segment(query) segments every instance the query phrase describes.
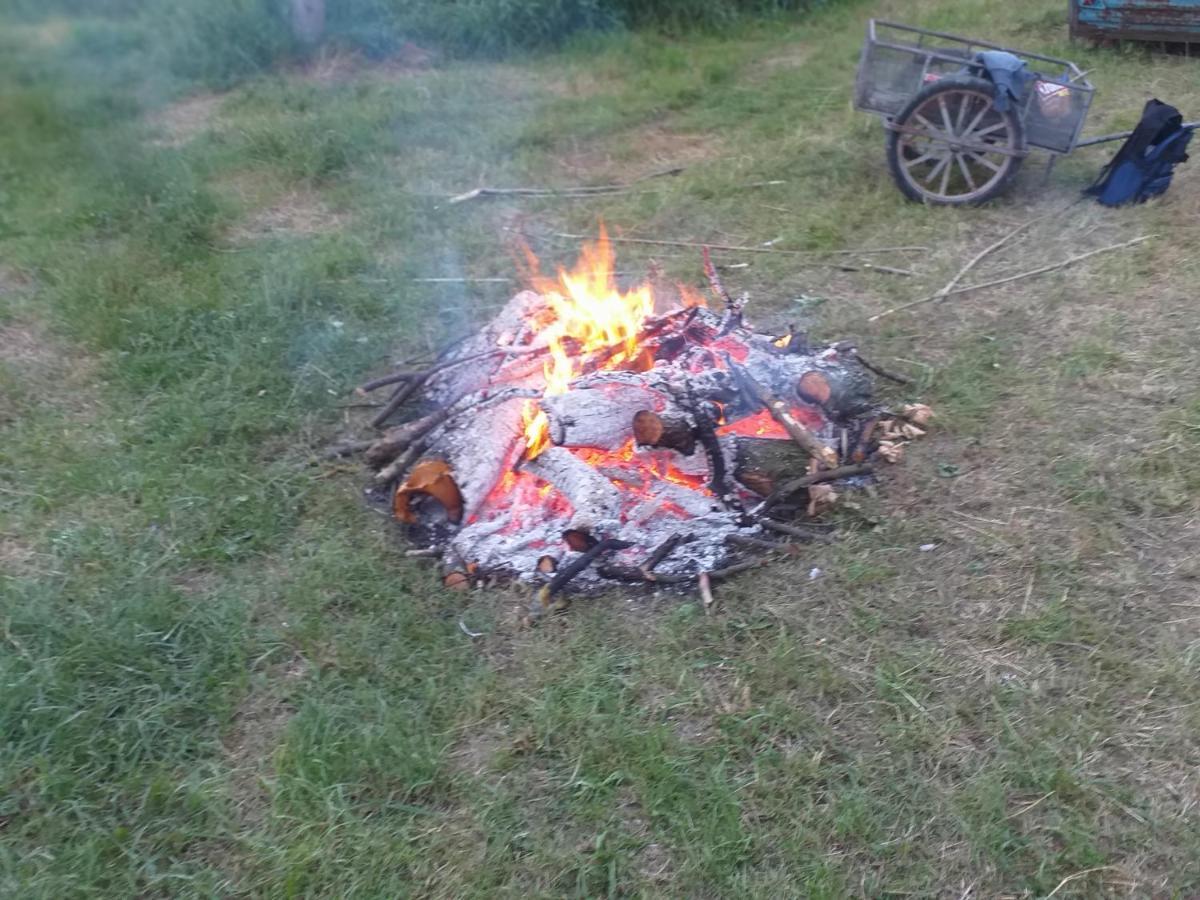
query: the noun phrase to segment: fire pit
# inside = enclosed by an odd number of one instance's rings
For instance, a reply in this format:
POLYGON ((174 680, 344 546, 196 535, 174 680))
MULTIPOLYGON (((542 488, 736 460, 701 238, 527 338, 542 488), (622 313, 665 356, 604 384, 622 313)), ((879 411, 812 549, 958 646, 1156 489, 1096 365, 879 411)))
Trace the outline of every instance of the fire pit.
POLYGON ((610 583, 698 584, 757 565, 771 552, 830 537, 813 518, 836 500, 838 487, 866 479, 879 459, 895 461, 931 414, 923 405, 888 413, 872 403, 873 371, 850 344, 812 347, 803 333, 759 334, 744 325, 741 302, 727 294, 706 250, 703 263, 720 312, 686 286, 654 290, 647 283, 626 292, 616 286, 611 247, 602 229, 598 242, 585 246, 575 269, 544 277, 530 253, 529 289, 515 295, 491 322, 422 371, 393 373, 363 386, 362 391, 398 386, 374 424, 382 428, 410 402, 419 406, 419 415, 387 430, 365 450, 366 461, 377 471, 372 492, 387 501, 396 518, 442 562, 450 586, 499 575, 541 584, 541 607, 552 606, 569 582, 575 590, 610 583))

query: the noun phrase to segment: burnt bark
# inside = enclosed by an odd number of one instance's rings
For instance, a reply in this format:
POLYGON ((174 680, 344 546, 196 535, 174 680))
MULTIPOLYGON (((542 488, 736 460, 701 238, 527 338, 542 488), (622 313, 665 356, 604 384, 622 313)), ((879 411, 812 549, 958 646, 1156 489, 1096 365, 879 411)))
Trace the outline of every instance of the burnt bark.
POLYGON ((735 462, 734 477, 741 484, 763 497, 772 493, 780 484, 805 472, 809 463, 809 454, 790 440, 736 436, 727 436, 723 439, 732 445, 735 462))

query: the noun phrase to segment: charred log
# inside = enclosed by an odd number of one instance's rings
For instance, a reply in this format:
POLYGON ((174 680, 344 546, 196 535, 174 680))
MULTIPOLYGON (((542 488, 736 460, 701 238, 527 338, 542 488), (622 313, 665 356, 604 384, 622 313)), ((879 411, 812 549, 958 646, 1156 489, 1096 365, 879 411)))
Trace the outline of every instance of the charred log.
POLYGON ((662 416, 651 410, 643 409, 634 414, 632 428, 635 441, 640 445, 672 449, 689 456, 695 451, 696 437, 691 423, 684 416, 662 416))
POLYGON ((735 462, 734 478, 740 483, 762 497, 768 496, 781 484, 807 469, 809 458, 808 452, 789 440, 736 436, 727 436, 723 439, 732 445, 735 462))

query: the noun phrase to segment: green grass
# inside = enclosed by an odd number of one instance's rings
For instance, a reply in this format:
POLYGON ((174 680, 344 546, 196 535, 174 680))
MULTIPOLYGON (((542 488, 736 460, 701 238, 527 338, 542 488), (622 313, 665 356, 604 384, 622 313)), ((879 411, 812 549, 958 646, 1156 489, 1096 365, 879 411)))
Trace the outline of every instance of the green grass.
MULTIPOLYGON (((327 81, 298 71, 264 73, 194 107, 162 106, 188 82, 146 77, 163 47, 118 19, 73 18, 47 32, 27 17, 0 32, 0 671, 0 894, 24 897, 177 896, 811 896, 1192 896, 1200 890, 1195 764, 1200 752, 1194 550, 1200 481, 1192 235, 1196 178, 1186 165, 1163 202, 1115 212, 1080 204, 1035 227, 972 274, 982 281, 1147 232, 1161 236, 1134 251, 868 324, 867 315, 937 290, 976 252, 1025 219, 1065 207, 1104 159, 1097 151, 1063 160, 1044 188, 1032 162, 1011 196, 979 210, 931 210, 903 202, 884 174, 881 129, 847 102, 866 6, 853 5, 679 39, 648 33, 594 35, 556 54, 500 63, 456 62, 418 73, 366 67, 327 81), (839 518, 843 540, 720 586, 716 616, 686 596, 589 598, 532 631, 517 626, 520 592, 448 593, 362 502, 358 468, 312 460, 363 416, 343 406, 361 376, 461 335, 506 299, 506 285, 417 285, 412 277, 512 275, 512 227, 550 262, 569 261, 575 247, 554 233, 592 230, 602 217, 615 233, 815 249, 920 243, 930 250, 896 258, 912 279, 801 266, 795 257, 760 255, 727 276, 766 327, 803 321, 818 339, 858 336, 869 356, 918 380, 886 398, 932 402, 938 427, 839 518), (646 192, 584 200, 443 202, 474 185, 608 183, 676 164, 684 174, 644 182, 646 192)), ((1186 110, 1200 102, 1188 60, 1067 45, 1059 5, 922 2, 901 17, 1076 58, 1100 86, 1090 131, 1112 131, 1136 119, 1144 83, 1186 110)), ((636 272, 655 258, 671 277, 700 282, 696 257, 622 244, 620 269, 636 272)))

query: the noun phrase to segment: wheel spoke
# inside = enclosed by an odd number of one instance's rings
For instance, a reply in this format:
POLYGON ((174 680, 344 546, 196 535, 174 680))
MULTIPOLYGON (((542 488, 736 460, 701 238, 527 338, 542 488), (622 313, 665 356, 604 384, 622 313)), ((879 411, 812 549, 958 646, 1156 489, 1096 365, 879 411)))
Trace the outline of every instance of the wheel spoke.
POLYGON ((971 192, 975 192, 977 188, 975 181, 970 172, 969 167, 964 157, 964 154, 955 154, 955 159, 959 168, 963 175, 971 192))
POLYGON ((930 171, 923 180, 925 184, 929 184, 944 169, 948 169, 949 154, 940 158, 936 165, 930 171))
POLYGON ((944 93, 938 95, 939 106, 942 120, 945 126, 946 132, 951 137, 955 136, 956 132, 950 118, 949 112, 947 107, 944 93))
POLYGON ((919 112, 915 112, 913 117, 922 123, 928 131, 931 138, 947 143, 950 143, 950 136, 941 131, 938 127, 934 125, 919 112))
POLYGON ((974 132, 970 135, 974 138, 977 138, 995 131, 1002 128, 1007 128, 1007 122, 1001 121, 974 132))
POLYGON ((964 134, 962 127, 968 109, 973 103, 973 95, 969 93, 963 93, 959 95, 961 97, 955 122, 955 128, 954 133, 958 135, 964 134))
POLYGON ((970 152, 967 154, 976 162, 980 163, 994 172, 1001 172, 1002 166, 994 163, 988 159, 982 153, 970 152))
POLYGON ((980 110, 975 116, 968 126, 960 133, 965 134, 969 134, 973 132, 976 127, 982 120, 991 108, 990 102, 985 101, 980 110))
POLYGON ((940 158, 940 154, 936 152, 927 152, 910 161, 902 160, 902 165, 910 169, 917 165, 936 158, 940 158))
POLYGON ((949 162, 950 158, 948 155, 945 161, 947 163, 943 169, 940 185, 939 194, 944 197, 947 196, 947 191, 949 182, 950 170, 949 162))

